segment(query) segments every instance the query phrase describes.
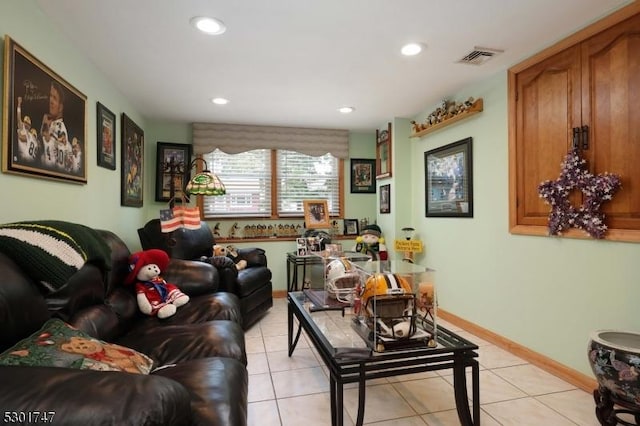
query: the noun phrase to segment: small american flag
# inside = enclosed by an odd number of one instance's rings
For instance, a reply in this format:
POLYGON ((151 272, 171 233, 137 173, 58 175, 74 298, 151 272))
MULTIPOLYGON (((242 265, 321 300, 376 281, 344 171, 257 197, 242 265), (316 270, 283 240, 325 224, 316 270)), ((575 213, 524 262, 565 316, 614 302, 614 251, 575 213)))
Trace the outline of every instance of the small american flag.
POLYGON ((173 209, 160 209, 160 216, 161 232, 166 233, 174 231, 182 227, 182 218, 178 216, 174 215, 173 209))
POLYGON ((199 210, 197 207, 188 207, 178 206, 173 209, 174 215, 181 218, 181 222, 185 229, 199 229, 201 226, 201 222, 199 210))

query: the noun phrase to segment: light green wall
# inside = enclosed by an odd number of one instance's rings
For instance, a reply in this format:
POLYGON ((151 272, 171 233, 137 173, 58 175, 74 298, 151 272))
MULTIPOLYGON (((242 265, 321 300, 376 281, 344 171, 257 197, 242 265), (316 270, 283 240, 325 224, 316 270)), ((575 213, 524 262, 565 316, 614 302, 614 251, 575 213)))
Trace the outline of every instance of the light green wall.
MULTIPOLYGON (((4 35, 8 35, 33 55, 86 95, 87 120, 86 149, 88 183, 84 185, 66 183, 3 173, 0 174, 0 189, 3 201, 0 211, 0 223, 22 220, 51 219, 67 220, 82 223, 90 226, 112 230, 122 237, 133 250, 139 246, 136 230, 145 217, 143 208, 120 207, 120 123, 118 118, 116 143, 118 160, 116 171, 98 167, 96 157, 96 102, 100 101, 119 117, 123 111, 144 129, 146 124, 145 120, 99 71, 71 45, 60 34, 42 14, 33 0, 0 2, 0 31, 3 41, 1 49, 3 53, 0 62, 4 62, 4 35)), ((145 193, 148 187, 148 179, 145 183, 145 193)), ((3 135, 3 144, 7 135, 3 135)))
MULTIPOLYGON (((637 273, 637 263, 640 258, 640 245, 630 243, 564 238, 511 235, 508 228, 508 166, 507 81, 505 72, 463 90, 450 99, 459 100, 472 96, 484 98, 484 112, 411 142, 412 154, 413 197, 408 205, 413 213, 413 220, 426 246, 426 252, 417 261, 437 270, 436 280, 440 305, 453 313, 586 374, 591 374, 585 348, 591 331, 606 328, 640 330, 637 302, 640 298, 640 283, 637 273), (473 138, 474 218, 424 218, 424 152, 470 136, 473 138)), ((425 107, 425 112, 414 118, 421 122, 433 108, 425 107)))

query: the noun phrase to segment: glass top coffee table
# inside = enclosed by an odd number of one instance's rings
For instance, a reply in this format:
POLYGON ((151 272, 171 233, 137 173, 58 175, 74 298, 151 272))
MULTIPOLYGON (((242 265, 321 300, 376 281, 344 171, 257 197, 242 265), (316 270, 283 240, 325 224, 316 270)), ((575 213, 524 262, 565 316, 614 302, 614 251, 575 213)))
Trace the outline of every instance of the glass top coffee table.
POLYGON ((288 355, 292 356, 302 330, 304 330, 329 370, 332 425, 343 425, 343 386, 348 383, 358 383, 358 411, 356 425, 363 425, 365 398, 365 380, 429 371, 449 369, 453 370, 455 400, 459 419, 462 425, 480 425, 479 381, 478 346, 441 326, 437 328, 437 347, 430 347, 426 345, 378 352, 373 351, 360 336, 351 324, 353 317, 349 307, 316 307, 304 291, 288 292, 288 355), (471 368, 472 389, 472 409, 469 408, 466 374, 466 368, 471 368), (294 330, 294 319, 298 319, 298 328, 294 330))

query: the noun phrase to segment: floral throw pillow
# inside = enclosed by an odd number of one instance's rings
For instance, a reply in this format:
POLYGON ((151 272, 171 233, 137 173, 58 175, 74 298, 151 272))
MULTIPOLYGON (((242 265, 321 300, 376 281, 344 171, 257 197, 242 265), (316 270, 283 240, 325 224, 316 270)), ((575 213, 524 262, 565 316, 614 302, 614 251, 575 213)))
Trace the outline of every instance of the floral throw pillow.
POLYGON ((132 349, 98 340, 66 323, 58 319, 50 319, 43 325, 41 329, 0 354, 0 365, 40 366, 59 367, 108 371, 119 371, 140 374, 149 374, 153 364, 152 360, 147 356, 132 349))

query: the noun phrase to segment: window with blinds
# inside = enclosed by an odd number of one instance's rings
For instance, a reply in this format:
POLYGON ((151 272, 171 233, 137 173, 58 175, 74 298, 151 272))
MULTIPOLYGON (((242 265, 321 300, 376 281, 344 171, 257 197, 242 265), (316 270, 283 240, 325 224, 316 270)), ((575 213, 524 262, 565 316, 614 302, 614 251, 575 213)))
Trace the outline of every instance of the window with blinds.
POLYGON ((210 170, 218 176, 226 188, 226 196, 209 196, 203 197, 203 209, 204 217, 271 217, 271 151, 266 149, 261 149, 235 154, 227 154, 219 150, 203 155, 209 166, 210 170))
POLYGON ((227 192, 226 196, 212 197, 203 197, 203 212, 205 218, 222 217, 303 217, 303 199, 327 199, 331 216, 340 215, 341 173, 341 161, 330 154, 315 157, 288 150, 277 150, 274 157, 276 164, 272 165, 272 150, 262 149, 235 154, 226 154, 219 150, 203 155, 211 171, 215 173, 225 185, 227 192), (272 206, 272 193, 275 193, 276 206, 272 206), (271 174, 275 172, 275 180, 271 174))
POLYGON ((277 213, 279 217, 298 216, 303 213, 303 199, 327 199, 330 215, 335 216, 340 214, 339 198, 339 160, 328 153, 318 158, 292 151, 277 150, 277 184, 278 198, 277 213))

